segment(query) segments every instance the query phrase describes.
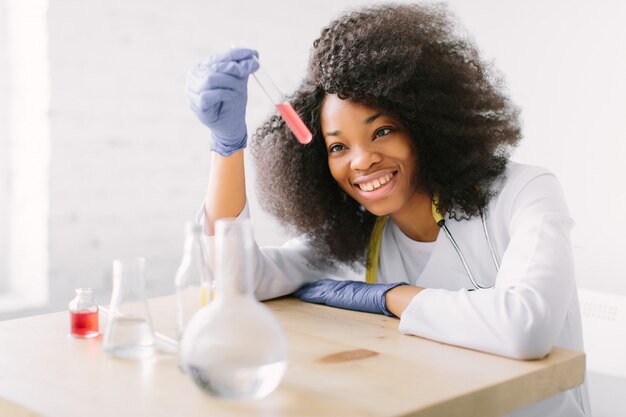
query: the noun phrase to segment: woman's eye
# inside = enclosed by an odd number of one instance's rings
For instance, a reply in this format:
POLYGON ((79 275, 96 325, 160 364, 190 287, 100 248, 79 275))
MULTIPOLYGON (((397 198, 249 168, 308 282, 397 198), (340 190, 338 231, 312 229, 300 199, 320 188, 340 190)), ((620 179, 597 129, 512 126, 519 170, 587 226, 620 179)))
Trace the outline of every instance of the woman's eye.
POLYGON ((341 151, 345 149, 344 145, 338 144, 334 144, 330 146, 329 150, 331 153, 336 152, 337 152, 341 151))
POLYGON ((378 129, 375 133, 375 138, 379 138, 380 137, 385 136, 392 132, 393 131, 389 128, 380 128, 382 129, 378 129))

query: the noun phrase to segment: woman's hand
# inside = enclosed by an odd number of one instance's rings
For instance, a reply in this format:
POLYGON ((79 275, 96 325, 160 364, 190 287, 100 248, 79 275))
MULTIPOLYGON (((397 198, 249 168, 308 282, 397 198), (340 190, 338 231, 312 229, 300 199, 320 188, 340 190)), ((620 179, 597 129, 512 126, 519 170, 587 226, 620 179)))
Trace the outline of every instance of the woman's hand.
POLYGON ((394 316, 387 308, 385 295, 393 289, 408 285, 402 282, 387 284, 368 284, 364 282, 356 281, 338 281, 330 279, 323 279, 309 284, 307 284, 292 294, 303 301, 331 306, 346 309, 380 314, 384 314, 390 316, 394 316))
POLYGON ((247 128, 245 122, 245 116, 247 100, 247 83, 249 75, 260 67, 256 58, 258 54, 255 50, 240 48, 233 48, 227 52, 211 58, 206 62, 199 64, 188 72, 186 80, 186 96, 189 106, 203 124, 210 128, 212 134, 211 149, 223 156, 228 156, 246 147, 247 139, 247 128))

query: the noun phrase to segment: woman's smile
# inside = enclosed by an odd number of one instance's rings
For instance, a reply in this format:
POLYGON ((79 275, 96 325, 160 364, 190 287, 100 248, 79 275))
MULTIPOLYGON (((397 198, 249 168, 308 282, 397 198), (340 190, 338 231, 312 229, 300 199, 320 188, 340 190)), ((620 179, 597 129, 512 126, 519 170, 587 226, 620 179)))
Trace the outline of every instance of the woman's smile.
POLYGON ((384 171, 379 171, 369 175, 358 177, 352 182, 356 191, 364 200, 374 200, 386 197, 390 193, 392 192, 395 185, 398 171, 391 171, 388 170, 384 171))

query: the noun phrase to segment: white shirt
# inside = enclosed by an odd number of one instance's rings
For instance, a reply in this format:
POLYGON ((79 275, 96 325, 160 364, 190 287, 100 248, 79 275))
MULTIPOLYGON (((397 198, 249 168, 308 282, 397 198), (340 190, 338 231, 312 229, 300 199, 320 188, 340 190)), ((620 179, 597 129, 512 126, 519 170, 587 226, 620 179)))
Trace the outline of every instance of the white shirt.
MULTIPOLYGON (((382 232, 390 235, 382 239, 392 241, 397 249, 396 253, 399 259, 392 259, 381 255, 379 270, 389 268, 386 263, 401 262, 405 275, 395 280, 400 280, 415 284, 416 278, 420 277, 429 260, 431 255, 435 248, 438 242, 422 242, 413 240, 407 236, 390 220, 382 232)), ((386 279, 393 281, 393 279, 386 279)))
MULTIPOLYGON (((548 354, 554 345, 583 352, 581 319, 576 290, 570 231, 574 224, 570 217, 560 185, 555 176, 544 168, 509 163, 504 178, 497 186, 497 193, 486 207, 486 219, 491 241, 501 263, 499 273, 495 268, 480 216, 457 222, 446 215, 446 223, 464 256, 476 280, 483 286, 495 285, 493 289, 469 291, 473 287, 455 249, 442 230, 434 243, 413 242, 392 223, 388 222, 383 232, 377 282, 407 282, 425 289, 415 296, 400 318, 399 331, 450 344, 519 359, 540 358, 548 354)), ((364 270, 355 271, 345 268, 339 271, 322 270, 312 267, 308 261, 311 249, 300 239, 294 239, 279 247, 255 247, 253 258, 256 297, 262 300, 291 293, 306 282, 327 278, 364 280, 364 270)), ((510 416, 540 416, 565 417, 590 416, 587 388, 585 384, 514 412, 510 416)))

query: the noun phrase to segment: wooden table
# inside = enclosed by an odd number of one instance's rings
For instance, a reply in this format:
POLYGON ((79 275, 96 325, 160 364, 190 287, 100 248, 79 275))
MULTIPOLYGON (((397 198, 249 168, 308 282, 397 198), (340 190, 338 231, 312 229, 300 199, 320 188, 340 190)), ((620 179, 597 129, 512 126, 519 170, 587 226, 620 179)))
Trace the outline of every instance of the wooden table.
MULTIPOLYGON (((64 312, 0 322, 0 417, 43 416, 56 417, 193 416, 339 416, 343 417, 358 416, 497 416, 537 401, 582 383, 585 369, 585 354, 557 348, 545 359, 536 361, 518 361, 447 345, 398 333, 398 319, 304 303, 290 297, 266 302, 279 318, 287 334, 289 347, 289 364, 285 377, 277 390, 263 400, 241 403, 213 399, 201 392, 188 377, 178 370, 175 355, 160 353, 140 363, 110 358, 101 351, 101 339, 81 340, 67 336, 69 325, 68 313, 64 312)), ((166 335, 174 336, 174 296, 149 300, 155 328, 166 335)))

